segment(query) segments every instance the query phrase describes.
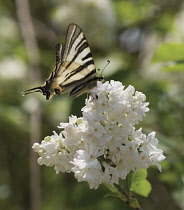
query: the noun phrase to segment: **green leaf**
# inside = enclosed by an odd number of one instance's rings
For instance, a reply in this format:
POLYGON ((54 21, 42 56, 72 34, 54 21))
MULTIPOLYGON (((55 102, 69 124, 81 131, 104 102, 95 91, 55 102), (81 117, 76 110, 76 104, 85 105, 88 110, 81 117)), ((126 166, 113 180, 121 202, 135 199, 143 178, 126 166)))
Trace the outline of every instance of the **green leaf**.
POLYGON ((153 62, 162 62, 173 61, 177 61, 184 60, 184 45, 179 43, 165 43, 161 45, 155 52, 153 58, 153 62))
POLYGON ((139 171, 134 173, 132 176, 132 181, 131 179, 132 183, 134 181, 140 181, 146 179, 147 175, 147 170, 145 169, 140 169, 139 171))
MULTIPOLYGON (((148 197, 149 194, 151 190, 151 185, 148 180, 146 180, 147 175, 147 171, 144 169, 142 169, 137 172, 130 172, 126 180, 121 180, 121 178, 119 183, 121 187, 122 187, 129 197, 130 199, 131 197, 133 198, 131 194, 133 192, 142 196, 147 197, 148 197)), ((117 191, 117 189, 113 186, 112 186, 105 183, 104 184, 111 192, 106 195, 105 197, 109 196, 118 197, 124 201, 126 202, 127 200, 121 193, 117 191)), ((137 202, 136 200, 135 203, 137 202)), ((134 204, 134 201, 133 202, 134 204)))
POLYGON ((140 196, 148 197, 149 193, 150 193, 152 188, 151 189, 151 185, 149 181, 145 179, 146 180, 143 180, 138 183, 132 183, 131 190, 137 194, 142 195, 140 196))
POLYGON ((144 169, 142 169, 138 172, 134 173, 133 177, 132 175, 131 187, 131 191, 135 192, 135 193, 145 197, 149 197, 148 196, 151 191, 151 185, 149 181, 147 180, 146 179, 147 175, 147 171, 144 169))

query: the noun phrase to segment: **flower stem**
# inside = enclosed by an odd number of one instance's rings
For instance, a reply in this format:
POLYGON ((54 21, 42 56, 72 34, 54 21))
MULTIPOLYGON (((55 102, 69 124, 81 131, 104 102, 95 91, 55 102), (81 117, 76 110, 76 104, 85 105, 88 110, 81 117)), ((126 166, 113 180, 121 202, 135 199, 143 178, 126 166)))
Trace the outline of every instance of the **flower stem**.
POLYGON ((130 206, 131 202, 130 200, 131 198, 120 185, 116 184, 114 184, 114 185, 119 192, 127 199, 127 203, 126 201, 127 205, 128 205, 135 209, 139 210, 143 210, 139 205, 139 204, 134 208, 131 204, 130 206))
POLYGON ((114 183, 114 185, 121 194, 128 200, 129 200, 129 196, 120 185, 114 183))

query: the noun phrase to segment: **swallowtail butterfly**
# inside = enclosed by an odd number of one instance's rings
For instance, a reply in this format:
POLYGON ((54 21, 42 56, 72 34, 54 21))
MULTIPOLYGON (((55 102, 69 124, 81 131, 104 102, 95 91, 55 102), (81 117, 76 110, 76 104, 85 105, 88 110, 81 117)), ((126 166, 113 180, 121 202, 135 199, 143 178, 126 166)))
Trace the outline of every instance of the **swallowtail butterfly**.
POLYGON ((39 92, 45 95, 47 100, 51 98, 51 97, 55 95, 59 95, 66 92, 69 92, 70 97, 73 98, 77 97, 84 93, 88 93, 90 89, 96 86, 97 81, 104 81, 104 77, 96 75, 96 69, 88 43, 85 36, 83 32, 79 26, 75 24, 70 24, 68 27, 65 44, 56 44, 55 49, 56 59, 56 63, 55 68, 52 72, 49 77, 46 81, 42 86, 29 89, 23 92, 22 95, 25 95, 36 92, 39 92))

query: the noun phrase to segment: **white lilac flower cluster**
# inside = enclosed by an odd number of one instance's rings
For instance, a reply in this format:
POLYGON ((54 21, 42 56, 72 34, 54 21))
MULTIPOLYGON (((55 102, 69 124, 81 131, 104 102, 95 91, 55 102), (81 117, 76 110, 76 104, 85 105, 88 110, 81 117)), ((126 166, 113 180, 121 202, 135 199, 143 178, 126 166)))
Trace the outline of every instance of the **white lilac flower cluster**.
POLYGON ((61 123, 58 127, 62 129, 58 135, 55 131, 54 135, 46 137, 40 144, 36 143, 33 146, 34 151, 40 155, 38 162, 40 165, 53 166, 57 173, 62 172, 73 172, 76 178, 79 182, 84 181, 88 182, 90 188, 97 189, 101 183, 107 183, 111 185, 115 183, 118 184, 118 179, 125 179, 130 170, 137 171, 141 168, 147 169, 151 165, 157 165, 157 166, 161 172, 161 167, 158 162, 163 161, 165 157, 162 150, 157 148, 158 141, 155 137, 155 132, 151 132, 148 136, 142 133, 142 129, 136 130, 134 126, 140 121, 142 120, 145 113, 149 111, 147 102, 145 102, 146 97, 143 93, 136 91, 133 86, 129 86, 125 89, 121 82, 114 81, 102 83, 98 82, 96 87, 91 90, 91 95, 89 99, 86 99, 86 105, 82 109, 82 117, 71 116, 69 119, 69 123, 61 123))

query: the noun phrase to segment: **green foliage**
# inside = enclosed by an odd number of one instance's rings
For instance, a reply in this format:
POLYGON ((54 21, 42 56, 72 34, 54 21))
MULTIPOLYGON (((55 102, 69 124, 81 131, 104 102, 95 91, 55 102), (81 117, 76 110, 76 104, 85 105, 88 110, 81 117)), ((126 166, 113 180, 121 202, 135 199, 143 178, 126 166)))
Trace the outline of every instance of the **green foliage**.
POLYGON ((119 1, 115 2, 115 8, 117 12, 117 16, 118 15, 120 20, 124 25, 129 24, 133 24, 133 23, 141 21, 145 19, 150 13, 152 8, 151 7, 151 2, 146 0, 140 0, 138 1, 119 1))
POLYGON ((173 14, 169 12, 164 12, 159 16, 161 17, 157 18, 154 24, 154 26, 158 31, 162 33, 166 33, 170 31, 171 31, 173 24, 174 19, 173 18, 173 14))
POLYGON ((149 197, 148 196, 151 190, 151 186, 150 182, 146 179, 147 177, 147 171, 145 169, 141 169, 141 170, 137 172, 133 172, 129 173, 128 178, 127 176, 126 180, 121 180, 121 184, 124 189, 131 195, 133 194, 131 193, 135 193, 145 197, 149 197))
POLYGON ((161 45, 160 45, 158 49, 156 50, 154 56, 153 55, 153 60, 154 62, 158 62, 175 61, 183 61, 184 63, 184 45, 179 43, 165 43, 161 45))
POLYGON ((139 172, 133 173, 131 180, 131 184, 130 189, 132 192, 136 192, 135 193, 145 197, 149 197, 148 196, 151 191, 151 186, 150 182, 146 179, 147 175, 147 171, 145 169, 141 169, 139 172))
POLYGON ((122 190, 128 195, 126 196, 124 195, 118 187, 112 186, 105 184, 104 184, 110 191, 104 196, 107 197, 114 197, 119 198, 125 202, 128 203, 129 206, 133 208, 138 208, 139 206, 138 200, 134 197, 134 194, 137 194, 145 197, 149 197, 148 196, 151 191, 151 186, 150 182, 146 179, 147 177, 147 171, 144 169, 139 170, 141 171, 135 172, 130 172, 125 180, 120 180, 120 187, 122 187, 122 190))
POLYGON ((179 43, 165 43, 160 46, 159 47, 155 52, 154 56, 153 57, 153 62, 167 62, 163 68, 163 70, 172 72, 179 71, 184 71, 184 45, 179 43))

